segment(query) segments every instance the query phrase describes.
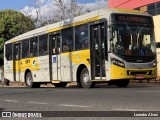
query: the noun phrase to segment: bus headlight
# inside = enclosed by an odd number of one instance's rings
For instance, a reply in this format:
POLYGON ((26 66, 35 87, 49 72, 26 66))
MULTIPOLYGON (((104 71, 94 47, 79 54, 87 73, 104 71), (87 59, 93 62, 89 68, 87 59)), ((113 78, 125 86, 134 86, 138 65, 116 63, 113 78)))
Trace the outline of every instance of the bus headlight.
POLYGON ((157 62, 156 61, 153 63, 153 67, 156 67, 157 66, 157 62))
POLYGON ((111 58, 111 63, 118 66, 125 68, 125 64, 121 61, 118 60, 114 58, 111 58))

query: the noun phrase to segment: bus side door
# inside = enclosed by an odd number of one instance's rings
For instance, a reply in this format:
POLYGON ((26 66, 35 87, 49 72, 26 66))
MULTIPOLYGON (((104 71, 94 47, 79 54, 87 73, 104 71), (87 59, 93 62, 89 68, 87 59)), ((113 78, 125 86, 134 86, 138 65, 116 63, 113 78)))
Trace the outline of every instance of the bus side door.
POLYGON ((49 44, 50 48, 50 78, 51 82, 53 80, 61 80, 60 75, 60 34, 55 34, 57 35, 51 35, 50 38, 50 46, 49 44))
POLYGON ((20 81, 21 68, 20 70, 21 67, 20 64, 21 66, 20 55, 20 43, 16 43, 12 45, 14 46, 13 49, 13 73, 14 81, 20 81))
POLYGON ((91 74, 92 74, 91 76, 92 80, 104 80, 106 75, 105 70, 105 50, 106 44, 105 37, 106 39, 105 34, 106 36, 105 29, 105 23, 99 23, 101 24, 92 25, 90 29, 91 31, 91 38, 90 42, 91 46, 91 74))

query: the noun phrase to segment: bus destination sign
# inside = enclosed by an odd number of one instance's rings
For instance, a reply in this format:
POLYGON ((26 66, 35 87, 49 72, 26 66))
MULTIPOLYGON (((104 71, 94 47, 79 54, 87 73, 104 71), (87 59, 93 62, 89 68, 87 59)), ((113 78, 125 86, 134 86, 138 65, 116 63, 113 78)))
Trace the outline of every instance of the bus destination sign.
POLYGON ((146 16, 134 15, 128 15, 124 14, 126 15, 120 14, 115 14, 115 18, 117 22, 129 22, 142 23, 147 23, 151 24, 152 23, 151 20, 152 22, 151 17, 146 16))

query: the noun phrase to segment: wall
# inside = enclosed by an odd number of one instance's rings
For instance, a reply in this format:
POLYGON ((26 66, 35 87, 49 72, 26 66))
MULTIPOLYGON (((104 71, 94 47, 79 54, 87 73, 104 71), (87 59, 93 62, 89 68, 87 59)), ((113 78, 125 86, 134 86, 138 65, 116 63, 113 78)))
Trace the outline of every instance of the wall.
POLYGON ((108 7, 111 8, 123 8, 132 9, 146 5, 152 3, 160 1, 160 0, 108 0, 108 7))
POLYGON ((155 36, 156 42, 160 42, 160 15, 155 16, 153 17, 154 21, 155 31, 155 36))

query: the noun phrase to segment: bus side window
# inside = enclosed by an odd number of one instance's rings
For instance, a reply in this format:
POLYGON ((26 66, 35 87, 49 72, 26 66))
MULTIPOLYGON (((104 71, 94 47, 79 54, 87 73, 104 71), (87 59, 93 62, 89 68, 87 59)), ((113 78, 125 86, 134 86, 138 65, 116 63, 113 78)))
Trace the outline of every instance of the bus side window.
POLYGON ((63 48, 64 53, 65 52, 69 51, 69 47, 68 47, 67 43, 64 43, 63 48))
POLYGON ((23 40, 22 43, 22 58, 26 58, 29 57, 29 40, 27 39, 28 40, 23 40))
POLYGON ((39 56, 49 55, 48 54, 48 47, 47 49, 48 44, 48 40, 46 39, 48 39, 48 35, 41 35, 43 36, 39 36, 39 56))
POLYGON ((5 47, 5 56, 8 61, 11 60, 12 60, 12 44, 7 44, 5 47))
POLYGON ((65 52, 72 51, 73 47, 73 28, 70 28, 62 30, 62 40, 63 38, 62 42, 63 50, 61 51, 65 52))
POLYGON ((30 41, 30 52, 29 57, 33 57, 38 56, 38 37, 33 37, 35 38, 31 38, 30 41))
POLYGON ((88 26, 86 23, 85 25, 77 26, 75 29, 75 49, 78 50, 84 49, 88 48, 88 26))

